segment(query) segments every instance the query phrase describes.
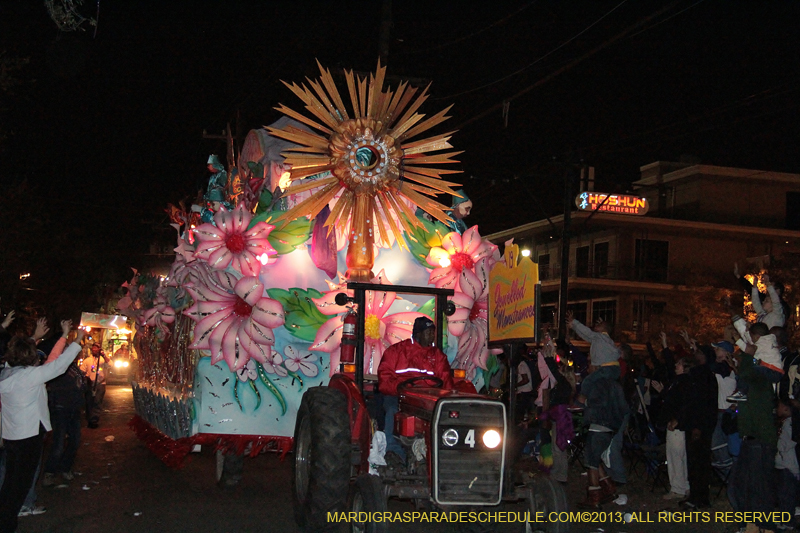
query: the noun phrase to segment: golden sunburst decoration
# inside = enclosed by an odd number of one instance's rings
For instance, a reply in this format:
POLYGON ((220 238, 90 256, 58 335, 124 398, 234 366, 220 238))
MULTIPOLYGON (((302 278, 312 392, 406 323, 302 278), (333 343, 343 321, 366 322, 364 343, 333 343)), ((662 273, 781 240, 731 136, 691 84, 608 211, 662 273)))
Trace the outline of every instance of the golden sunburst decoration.
POLYGON ((328 203, 335 202, 325 223, 329 232, 335 227, 344 232, 349 225, 349 244, 346 259, 348 280, 367 281, 373 278, 375 227, 386 243, 390 230, 400 245, 406 247, 401 233, 421 224, 407 202, 420 208, 445 223, 451 220, 445 211, 449 209, 434 198, 439 194, 459 195, 451 188, 460 184, 442 180, 442 175, 462 172, 435 168, 429 166, 459 162, 453 159, 460 151, 429 155, 425 153, 453 148, 449 141, 454 131, 414 141, 409 140, 448 119, 450 106, 427 119, 418 110, 428 97, 428 86, 417 96, 418 89, 402 81, 395 90, 383 89, 386 69, 379 64, 375 73, 364 79, 344 70, 353 116, 349 115, 329 70, 317 62, 321 75, 318 80, 307 79, 308 85, 282 82, 305 103, 305 108, 314 118, 308 117, 281 104, 276 109, 317 131, 311 132, 290 125, 282 129, 267 128, 272 134, 299 145, 284 153, 293 184, 287 188, 287 195, 313 190, 312 195, 289 210, 279 219, 285 223, 302 216, 315 217, 328 203), (332 176, 299 183, 304 178, 317 175, 329 170, 332 176))

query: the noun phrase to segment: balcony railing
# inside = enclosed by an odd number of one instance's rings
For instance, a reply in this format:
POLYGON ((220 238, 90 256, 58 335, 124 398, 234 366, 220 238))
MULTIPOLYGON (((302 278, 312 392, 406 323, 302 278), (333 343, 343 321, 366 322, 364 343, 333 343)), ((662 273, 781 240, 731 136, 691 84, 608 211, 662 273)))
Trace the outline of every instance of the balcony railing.
MULTIPOLYGON (((589 263, 578 264, 572 263, 569 266, 569 278, 586 278, 665 283, 677 283, 666 266, 637 265, 632 263, 589 263)), ((561 277, 561 266, 557 264, 540 266, 539 276, 543 281, 557 279, 561 277)))

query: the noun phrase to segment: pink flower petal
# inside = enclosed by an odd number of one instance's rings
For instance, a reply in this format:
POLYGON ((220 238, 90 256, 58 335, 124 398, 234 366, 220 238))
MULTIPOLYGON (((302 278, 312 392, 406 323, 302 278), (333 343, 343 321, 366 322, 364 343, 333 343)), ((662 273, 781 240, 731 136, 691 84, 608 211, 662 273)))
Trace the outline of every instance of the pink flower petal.
POLYGON ((364 374, 377 374, 378 369, 384 352, 388 344, 384 340, 366 339, 364 345, 364 374))
POLYGON ((474 301, 478 299, 483 290, 480 280, 476 274, 465 267, 462 271, 459 277, 459 285, 460 291, 474 301))
POLYGON ((389 309, 396 298, 396 293, 392 292, 372 291, 366 291, 366 312, 368 317, 371 314, 376 315, 379 319, 382 318, 389 309))
POLYGON ((449 266, 447 267, 438 268, 433 270, 429 278, 429 283, 434 285, 438 288, 442 288, 455 289, 458 281, 458 274, 457 270, 449 266))
POLYGON ((339 372, 340 361, 340 357, 341 353, 340 348, 337 348, 330 353, 329 375, 332 376, 339 372))
POLYGON ((425 316, 424 314, 416 312, 404 312, 400 313, 395 313, 387 316, 382 319, 382 323, 386 326, 384 331, 381 337, 390 345, 405 340, 411 337, 414 321, 419 317, 425 316))
MULTIPOLYGON (((238 327, 237 320, 233 315, 231 315, 224 319, 212 329, 208 339, 208 348, 212 355, 212 357, 222 353, 222 357, 228 360, 223 349, 223 340, 229 329, 238 327)), ((230 369, 234 370, 233 364, 229 364, 230 369)))
POLYGON ((312 298, 312 300, 315 304, 320 312, 326 315, 334 315, 345 312, 349 309, 345 306, 340 306, 335 303, 335 297, 340 292, 348 293, 348 296, 352 297, 353 295, 352 291, 348 291, 344 290, 332 290, 326 293, 323 297, 317 298, 312 298))
POLYGON ((270 328, 276 328, 282 326, 285 322, 284 310, 281 304, 275 300, 261 297, 252 308, 251 319, 261 325, 270 328))
POLYGON ((475 253, 482 244, 482 239, 478 231, 478 226, 472 226, 465 231, 461 236, 461 243, 462 249, 460 250, 471 256, 475 253))
POLYGON ((463 251, 462 246, 462 239, 461 235, 456 232, 449 232, 442 240, 442 247, 451 255, 463 251))
POLYGON ((226 246, 222 246, 210 253, 207 258, 207 261, 210 266, 216 269, 223 270, 229 266, 234 256, 226 246))
POLYGON ((341 332, 343 325, 341 317, 335 316, 324 323, 318 330, 313 343, 310 347, 311 350, 326 352, 330 353, 339 348, 341 341, 341 332))
POLYGON ((264 287, 257 277, 247 276, 239 280, 235 285, 234 290, 237 296, 252 306, 256 304, 263 296, 264 291, 264 287))

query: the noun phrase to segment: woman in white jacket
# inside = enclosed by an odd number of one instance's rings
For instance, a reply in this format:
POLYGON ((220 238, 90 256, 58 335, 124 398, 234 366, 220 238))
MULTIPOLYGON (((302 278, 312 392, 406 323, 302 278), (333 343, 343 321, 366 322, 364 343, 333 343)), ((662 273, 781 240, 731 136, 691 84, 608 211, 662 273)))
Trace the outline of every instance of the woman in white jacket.
POLYGON ((32 483, 41 455, 44 435, 51 430, 45 383, 65 372, 70 364, 80 352, 83 332, 79 330, 75 341, 56 359, 49 363, 39 366, 35 343, 30 338, 16 337, 10 341, 5 355, 6 365, 0 373, 0 400, 2 404, 2 434, 6 455, 6 473, 0 493, 0 533, 13 533, 17 526, 17 516, 23 504, 26 494, 32 483))

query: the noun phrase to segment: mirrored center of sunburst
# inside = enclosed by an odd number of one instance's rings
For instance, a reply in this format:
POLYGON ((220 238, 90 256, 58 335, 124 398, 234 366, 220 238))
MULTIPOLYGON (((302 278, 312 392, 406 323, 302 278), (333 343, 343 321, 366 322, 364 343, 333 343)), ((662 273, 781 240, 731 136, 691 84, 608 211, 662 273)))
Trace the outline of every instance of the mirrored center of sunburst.
POLYGON ((356 150, 355 157, 355 163, 357 167, 363 170, 370 170, 376 167, 380 159, 380 157, 376 149, 371 146, 364 146, 356 150))

